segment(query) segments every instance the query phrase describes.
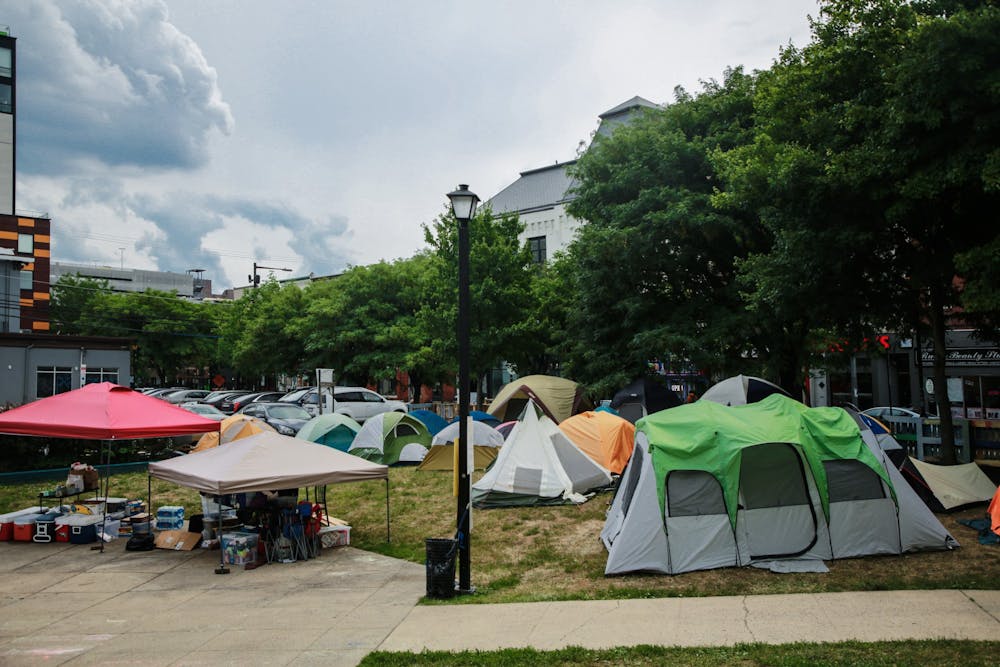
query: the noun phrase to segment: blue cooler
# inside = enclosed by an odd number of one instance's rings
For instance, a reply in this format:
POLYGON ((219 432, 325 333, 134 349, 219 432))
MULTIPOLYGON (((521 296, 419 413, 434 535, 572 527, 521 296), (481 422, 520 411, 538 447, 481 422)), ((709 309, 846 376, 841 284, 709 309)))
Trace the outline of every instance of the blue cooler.
POLYGON ((103 522, 104 518, 103 515, 89 515, 79 514, 65 517, 66 523, 69 527, 69 542, 75 544, 89 544, 97 541, 97 525, 103 522))

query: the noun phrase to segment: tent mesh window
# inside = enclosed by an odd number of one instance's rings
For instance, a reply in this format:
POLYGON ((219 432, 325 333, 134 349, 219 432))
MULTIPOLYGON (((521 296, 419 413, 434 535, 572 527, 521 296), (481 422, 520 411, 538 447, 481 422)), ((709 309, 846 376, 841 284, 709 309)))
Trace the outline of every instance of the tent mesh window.
POLYGON ((666 480, 667 517, 715 515, 727 514, 721 486, 715 477, 705 471, 677 470, 669 473, 666 480))
POLYGON ((628 467, 626 479, 622 491, 624 493, 622 506, 623 510, 623 515, 627 515, 639 480, 644 463, 645 451, 640 447, 634 447, 632 458, 628 467))
POLYGON ((802 463, 795 449, 790 445, 778 443, 768 443, 749 447, 743 451, 740 472, 740 485, 742 500, 745 509, 755 509, 804 505, 810 504, 802 463))
POLYGON ((864 500, 881 499, 885 497, 882 481, 876 472, 860 461, 854 460, 832 460, 823 462, 826 474, 830 503, 864 500))

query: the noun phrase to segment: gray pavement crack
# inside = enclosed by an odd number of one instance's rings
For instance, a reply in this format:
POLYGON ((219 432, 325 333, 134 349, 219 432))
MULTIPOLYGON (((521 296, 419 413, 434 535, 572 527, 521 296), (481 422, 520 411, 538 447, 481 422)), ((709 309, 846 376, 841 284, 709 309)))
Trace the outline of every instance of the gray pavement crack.
POLYGON ((744 616, 743 619, 745 629, 752 639, 753 642, 756 642, 757 640, 750 626, 749 621, 750 613, 749 608, 747 603, 748 597, 746 596, 742 596, 742 604, 744 616))
POLYGON ((984 607, 973 597, 966 591, 962 589, 961 593, 971 601, 975 605, 996 622, 1000 625, 1000 618, 999 618, 984 607))

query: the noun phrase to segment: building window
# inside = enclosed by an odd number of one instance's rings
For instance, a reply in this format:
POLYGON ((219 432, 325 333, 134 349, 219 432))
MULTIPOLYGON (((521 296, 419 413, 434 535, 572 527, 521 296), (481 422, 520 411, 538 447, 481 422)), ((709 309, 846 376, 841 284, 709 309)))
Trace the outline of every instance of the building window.
POLYGON ((29 270, 21 270, 20 273, 20 290, 33 290, 33 272, 29 270))
POLYGON ((8 78, 12 77, 12 51, 8 48, 0 47, 0 76, 8 78))
POLYGON ((72 369, 69 367, 38 367, 36 371, 36 398, 43 398, 66 392, 72 390, 72 369))
POLYGON ((118 384, 118 368, 88 368, 86 373, 85 384, 108 382, 118 384))
POLYGON ((0 112, 9 114, 13 113, 12 89, 10 85, 0 83, 0 112))
POLYGON ((18 233, 18 246, 17 250, 19 254, 23 254, 32 255, 34 251, 33 234, 18 233))
POLYGON ((542 264, 546 262, 546 237, 544 236, 528 238, 529 251, 530 250, 533 262, 537 264, 542 264))

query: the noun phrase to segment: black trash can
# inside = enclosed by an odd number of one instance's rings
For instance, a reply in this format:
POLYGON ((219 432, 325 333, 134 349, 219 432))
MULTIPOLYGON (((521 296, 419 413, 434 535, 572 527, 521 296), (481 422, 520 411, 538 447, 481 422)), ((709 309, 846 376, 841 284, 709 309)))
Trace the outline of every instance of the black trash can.
POLYGON ((431 598, 436 598, 440 599, 453 597, 455 593, 455 558, 457 551, 457 540, 445 538, 426 538, 426 595, 431 598))

